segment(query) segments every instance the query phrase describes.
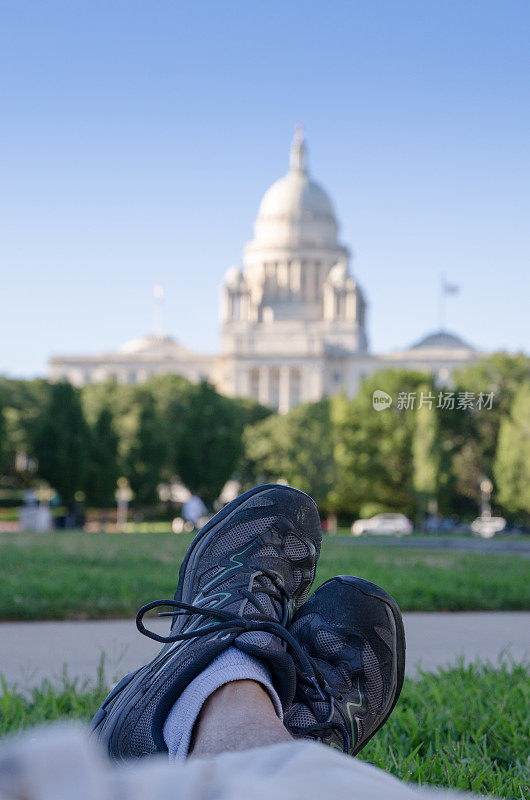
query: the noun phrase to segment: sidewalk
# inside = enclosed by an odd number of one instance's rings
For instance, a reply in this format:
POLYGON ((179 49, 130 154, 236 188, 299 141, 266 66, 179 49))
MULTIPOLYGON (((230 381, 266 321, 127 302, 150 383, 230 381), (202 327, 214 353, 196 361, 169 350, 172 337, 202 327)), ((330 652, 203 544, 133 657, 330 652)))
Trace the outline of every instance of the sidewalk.
MULTIPOLYGON (((107 680, 111 682, 149 660, 161 646, 136 632, 134 620, 109 620, 103 621, 60 622, 0 622, 0 639, 1 643, 0 670, 9 684, 16 682, 25 687, 39 685, 44 678, 59 681, 65 665, 70 678, 90 680, 95 678, 101 654, 105 653, 105 669, 107 680)), ((404 614, 407 642, 407 674, 413 677, 419 664, 429 671, 453 662, 462 654, 467 661, 477 658, 495 661, 503 651, 510 653, 517 661, 530 657, 530 612, 411 613, 404 614)), ((156 620, 152 627, 161 632, 167 630, 167 622, 156 620)))

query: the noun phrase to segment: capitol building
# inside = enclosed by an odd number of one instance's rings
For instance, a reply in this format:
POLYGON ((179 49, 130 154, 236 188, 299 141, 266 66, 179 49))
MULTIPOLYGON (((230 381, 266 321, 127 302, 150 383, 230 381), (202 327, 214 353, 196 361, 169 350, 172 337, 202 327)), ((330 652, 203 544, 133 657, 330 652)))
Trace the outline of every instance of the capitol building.
POLYGON ((179 374, 192 381, 209 380, 220 392, 229 396, 252 398, 283 413, 301 402, 315 401, 342 390, 349 396, 355 395, 363 378, 381 368, 409 368, 434 373, 440 383, 447 383, 452 370, 478 359, 482 354, 448 331, 439 331, 425 337, 410 347, 384 354, 371 353, 367 342, 365 293, 350 270, 350 252, 340 241, 338 224, 332 202, 324 189, 309 176, 303 131, 298 129, 291 147, 288 173, 265 191, 254 226, 254 237, 243 250, 242 265, 228 269, 221 290, 221 334, 220 353, 210 356, 193 353, 159 331, 126 344, 119 352, 88 356, 54 356, 49 363, 49 377, 53 380, 67 380, 77 385, 114 378, 121 383, 137 383, 159 374, 179 374))

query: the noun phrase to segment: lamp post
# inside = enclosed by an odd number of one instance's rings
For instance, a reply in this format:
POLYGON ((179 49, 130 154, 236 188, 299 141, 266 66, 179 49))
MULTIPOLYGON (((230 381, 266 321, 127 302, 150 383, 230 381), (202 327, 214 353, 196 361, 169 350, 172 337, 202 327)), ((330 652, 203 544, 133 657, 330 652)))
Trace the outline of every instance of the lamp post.
POLYGON ((480 514, 481 518, 491 518, 491 494, 493 490, 493 485, 490 479, 486 476, 482 476, 479 481, 479 485, 481 494, 480 503, 480 514))
POLYGON ((128 505, 134 496, 126 477, 120 477, 117 482, 118 487, 115 493, 115 496, 117 504, 117 531, 125 532, 128 514, 128 505))

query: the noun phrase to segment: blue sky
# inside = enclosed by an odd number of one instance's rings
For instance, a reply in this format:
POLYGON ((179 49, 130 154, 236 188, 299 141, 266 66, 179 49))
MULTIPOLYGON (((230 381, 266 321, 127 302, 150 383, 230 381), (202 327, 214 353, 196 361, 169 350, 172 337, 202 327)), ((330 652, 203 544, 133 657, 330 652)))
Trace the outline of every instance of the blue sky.
POLYGON ((448 301, 447 326, 483 349, 529 349, 530 191, 530 5, 526 2, 476 0, 403 2, 176 2, 13 0, 0 4, 0 292, 0 371, 13 375, 44 374, 49 355, 108 351, 152 328, 152 285, 160 280, 165 288, 165 329, 193 350, 215 351, 218 344, 218 288, 227 267, 239 261, 265 188, 285 172, 294 122, 306 125, 311 173, 331 194, 341 226, 341 238, 355 252, 352 268, 369 298, 369 339, 375 352, 405 346, 437 326, 440 273, 461 286, 461 293, 448 301))

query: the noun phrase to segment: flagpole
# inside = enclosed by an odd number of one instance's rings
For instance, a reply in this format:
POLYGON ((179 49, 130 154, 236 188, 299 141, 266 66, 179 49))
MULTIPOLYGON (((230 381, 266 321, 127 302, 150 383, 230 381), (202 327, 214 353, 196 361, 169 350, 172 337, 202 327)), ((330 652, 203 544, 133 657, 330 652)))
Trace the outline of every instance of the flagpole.
POLYGON ((153 321, 153 333, 156 338, 162 338, 163 334, 163 322, 162 318, 163 314, 163 310, 162 306, 164 297, 164 290, 162 284, 156 283, 153 289, 154 302, 153 321))
POLYGON ((440 331, 445 331, 446 321, 446 299, 449 294, 454 295, 458 293, 460 289, 458 285, 446 282, 445 273, 442 272, 440 278, 441 281, 440 286, 439 315, 440 331))
POLYGON ((439 310, 439 326, 441 332, 445 329, 445 294, 446 296, 445 287, 445 274, 442 272, 440 276, 440 287, 439 310))

